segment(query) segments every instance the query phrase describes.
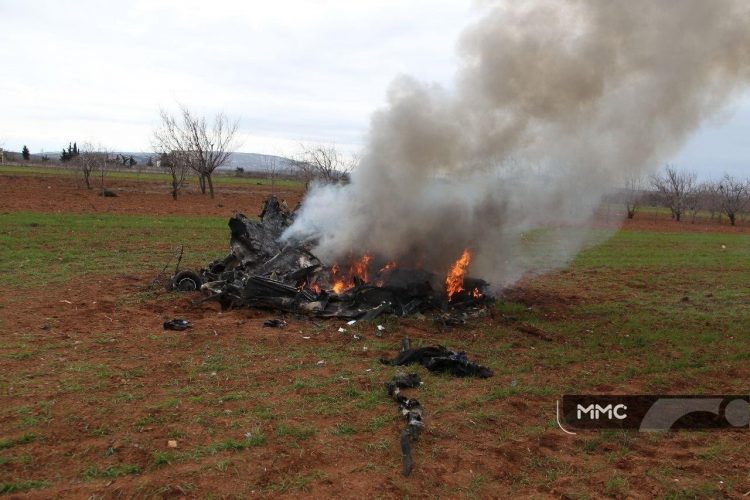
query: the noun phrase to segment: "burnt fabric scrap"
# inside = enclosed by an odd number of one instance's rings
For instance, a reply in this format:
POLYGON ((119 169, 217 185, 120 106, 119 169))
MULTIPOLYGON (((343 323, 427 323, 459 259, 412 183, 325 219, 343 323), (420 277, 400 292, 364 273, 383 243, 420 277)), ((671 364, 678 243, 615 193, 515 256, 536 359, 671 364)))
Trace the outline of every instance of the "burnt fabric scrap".
POLYGON ((440 372, 449 373, 458 377, 474 377, 485 378, 492 377, 493 373, 491 369, 469 361, 465 352, 454 352, 442 346, 430 346, 419 348, 402 350, 395 359, 380 359, 381 363, 393 366, 406 366, 417 362, 432 372, 440 372))
POLYGON ((386 388, 389 396, 393 398, 399 405, 399 410, 406 422, 406 427, 401 431, 400 438, 400 443, 403 460, 402 475, 409 476, 413 467, 412 449, 410 444, 417 439, 424 425, 423 416, 423 410, 419 400, 412 398, 408 398, 400 393, 402 388, 412 388, 419 387, 421 382, 418 374, 409 374, 397 373, 390 382, 386 383, 386 388))

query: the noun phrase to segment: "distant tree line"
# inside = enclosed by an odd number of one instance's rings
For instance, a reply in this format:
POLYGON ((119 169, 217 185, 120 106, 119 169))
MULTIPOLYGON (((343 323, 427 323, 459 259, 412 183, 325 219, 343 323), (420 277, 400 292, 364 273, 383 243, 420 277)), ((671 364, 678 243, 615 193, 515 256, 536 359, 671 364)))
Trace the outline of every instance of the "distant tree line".
POLYGON ((710 215, 711 220, 725 215, 732 226, 736 225, 738 218, 750 209, 750 181, 726 174, 718 180, 697 181, 697 176, 694 172, 677 170, 673 165, 666 165, 660 172, 651 176, 646 180, 639 178, 627 179, 622 195, 628 218, 633 218, 638 208, 643 205, 654 205, 668 208, 672 219, 676 222, 683 221, 687 216, 694 224, 701 212, 710 215))

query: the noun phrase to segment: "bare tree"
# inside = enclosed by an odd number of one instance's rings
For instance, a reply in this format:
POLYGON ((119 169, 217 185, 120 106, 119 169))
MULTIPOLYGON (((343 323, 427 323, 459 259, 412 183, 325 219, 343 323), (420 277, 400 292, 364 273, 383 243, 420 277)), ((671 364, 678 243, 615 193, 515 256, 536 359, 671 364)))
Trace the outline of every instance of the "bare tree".
POLYGON ((79 154, 73 158, 72 163, 75 169, 82 178, 87 189, 93 189, 92 180, 92 175, 100 166, 102 159, 98 150, 90 143, 85 143, 81 146, 79 154))
POLYGON ((719 183, 712 181, 708 181, 701 184, 699 187, 701 194, 703 208, 709 212, 711 221, 715 219, 717 212, 721 218, 721 194, 719 190, 719 183))
POLYGON ((690 215, 692 224, 696 223, 698 212, 706 206, 706 195, 707 183, 696 184, 686 195, 685 200, 685 207, 690 215))
POLYGON ((313 180, 322 183, 336 183, 346 179, 357 163, 357 158, 348 158, 337 150, 334 146, 318 146, 308 147, 301 145, 302 150, 298 157, 292 160, 292 168, 297 172, 299 176, 305 183, 306 189, 313 180))
POLYGON ((693 192, 695 187, 696 175, 692 172, 678 172, 674 167, 667 165, 662 175, 655 175, 651 177, 651 183, 665 205, 670 208, 673 218, 679 222, 688 202, 688 198, 693 192))
POLYGON ((107 149, 99 147, 94 155, 95 161, 95 166, 98 175, 100 187, 100 196, 116 196, 115 194, 107 190, 105 184, 105 177, 108 176, 110 164, 116 162, 107 149))
POLYGON ((198 175, 202 193, 206 193, 206 185, 209 189, 210 197, 214 197, 212 176, 215 170, 225 164, 236 146, 234 139, 239 125, 239 121, 230 121, 228 117, 222 113, 218 113, 210 126, 205 117, 195 115, 186 107, 181 104, 179 116, 175 117, 164 110, 160 111, 161 121, 161 127, 154 132, 154 146, 158 153, 167 154, 174 152, 190 156, 189 165, 198 175))
POLYGON ((158 161, 159 167, 171 175, 171 185, 172 189, 171 193, 174 201, 176 200, 178 193, 184 185, 187 175, 191 168, 190 163, 191 158, 190 155, 178 152, 172 152, 168 153, 162 153, 158 161))
POLYGON ((721 211, 727 215, 733 227, 736 223, 736 216, 743 212, 748 204, 749 189, 748 182, 743 180, 737 179, 726 174, 719 183, 718 189, 721 211))
POLYGON ((633 219, 636 211, 640 204, 643 197, 643 182, 642 177, 637 176, 626 178, 624 194, 628 220, 629 219, 633 219))

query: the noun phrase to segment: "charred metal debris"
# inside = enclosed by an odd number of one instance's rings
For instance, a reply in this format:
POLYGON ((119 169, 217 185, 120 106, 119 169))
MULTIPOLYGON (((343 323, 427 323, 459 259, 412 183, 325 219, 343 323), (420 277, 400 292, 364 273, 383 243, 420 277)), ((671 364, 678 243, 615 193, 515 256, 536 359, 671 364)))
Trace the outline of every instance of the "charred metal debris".
POLYGON ((488 283, 480 279, 464 277, 462 289, 448 296, 439 275, 420 269, 407 269, 388 264, 370 275, 368 270, 372 263, 369 257, 358 263, 325 265, 310 251, 314 242, 280 243, 280 236, 293 221, 294 215, 283 201, 272 195, 264 201, 259 220, 254 220, 238 213, 229 220, 231 252, 223 259, 214 261, 198 272, 188 271, 177 272, 171 280, 171 288, 181 291, 201 291, 205 296, 201 301, 216 300, 225 308, 253 307, 323 317, 371 320, 383 314, 402 316, 431 312, 436 320, 446 325, 462 324, 466 319, 485 315, 485 305, 493 299, 488 293, 488 283), (341 267, 361 270, 346 275, 346 284, 341 279, 341 267))
POLYGON ((430 371, 440 373, 449 373, 457 377, 471 377, 488 378, 493 375, 492 370, 488 368, 469 361, 465 352, 454 352, 442 346, 432 346, 413 349, 402 345, 402 349, 398 356, 392 360, 380 359, 381 364, 396 366, 405 366, 415 363, 419 363, 430 371))
POLYGON ((183 331, 191 327, 191 324, 189 320, 176 318, 174 319, 165 321, 163 324, 163 328, 166 330, 179 331, 183 331))
POLYGON ((399 410, 406 422, 406 427, 401 431, 400 438, 400 443, 403 460, 402 475, 409 476, 412 470, 413 464, 411 443, 417 440, 418 436, 424 425, 422 407, 419 401, 414 398, 408 398, 401 394, 401 388, 416 388, 422 383, 418 374, 411 374, 397 373, 390 382, 385 385, 389 396, 393 398, 399 405, 399 410))
MULTIPOLYGON (((453 352, 441 346, 435 346, 412 349, 410 339, 405 337, 401 343, 401 349, 398 355, 392 360, 380 359, 381 363, 388 365, 401 366, 419 363, 432 372, 449 373, 458 377, 466 377, 470 376, 482 378, 492 377, 493 372, 488 368, 469 361, 464 352, 453 352)), ((402 475, 409 476, 413 468, 412 443, 417 440, 421 431, 424 427, 423 407, 417 399, 407 397, 401 394, 401 389, 408 388, 417 388, 423 383, 417 373, 406 374, 399 371, 391 380, 385 384, 388 395, 398 403, 400 412, 406 422, 406 427, 400 432, 400 444, 403 460, 402 475)))

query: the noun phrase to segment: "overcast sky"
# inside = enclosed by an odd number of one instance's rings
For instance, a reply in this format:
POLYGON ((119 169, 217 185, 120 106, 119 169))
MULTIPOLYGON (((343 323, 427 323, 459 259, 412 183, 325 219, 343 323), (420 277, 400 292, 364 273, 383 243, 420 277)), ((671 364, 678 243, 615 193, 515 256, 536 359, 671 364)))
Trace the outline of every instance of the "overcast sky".
MULTIPOLYGON (((291 155, 301 141, 333 143, 352 152, 364 142, 371 112, 383 104, 388 83, 400 72, 450 87, 457 63, 455 45, 462 28, 482 13, 471 0, 436 1, 432 0, 278 0, 270 2, 188 1, 68 1, 0 0, 0 141, 6 149, 19 150, 25 144, 35 153, 42 150, 56 153, 71 140, 88 141, 121 151, 148 151, 160 107, 173 108, 178 101, 207 114, 221 110, 241 120, 241 151, 291 155)), ((726 171, 738 175, 750 174, 750 97, 745 97, 729 112, 704 126, 673 161, 679 166, 696 170, 704 177, 726 171)))

